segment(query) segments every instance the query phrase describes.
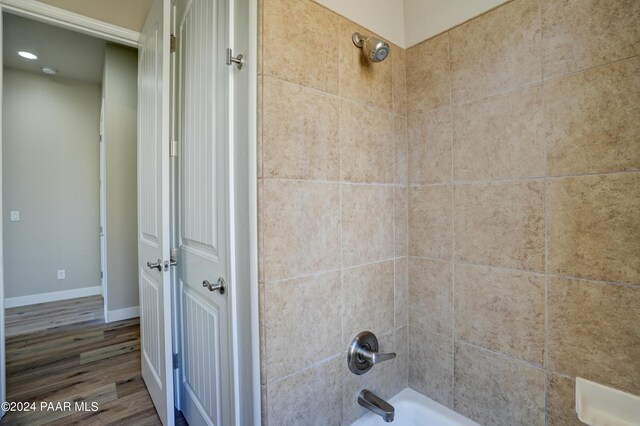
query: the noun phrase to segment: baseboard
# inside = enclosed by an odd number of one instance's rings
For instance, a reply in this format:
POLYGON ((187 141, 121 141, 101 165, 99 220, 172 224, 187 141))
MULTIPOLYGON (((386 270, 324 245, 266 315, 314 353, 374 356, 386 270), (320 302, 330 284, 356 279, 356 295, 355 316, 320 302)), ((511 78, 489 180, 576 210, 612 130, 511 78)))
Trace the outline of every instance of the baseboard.
POLYGON ((109 311, 105 311, 105 322, 107 323, 129 319, 136 318, 140 316, 140 309, 138 305, 133 307, 127 308, 109 311))
POLYGON ((5 309, 8 308, 18 307, 43 303, 65 300, 91 296, 102 295, 102 286, 94 286, 92 287, 88 287, 54 292, 8 298, 5 299, 5 309))

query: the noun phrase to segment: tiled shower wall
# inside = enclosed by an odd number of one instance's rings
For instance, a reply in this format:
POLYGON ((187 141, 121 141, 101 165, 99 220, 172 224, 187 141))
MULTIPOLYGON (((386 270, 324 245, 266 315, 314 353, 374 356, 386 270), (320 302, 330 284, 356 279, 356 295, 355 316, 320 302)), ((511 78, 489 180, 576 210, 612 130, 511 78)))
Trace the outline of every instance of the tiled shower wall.
POLYGON ((408 385, 413 388, 485 425, 579 425, 573 409, 574 377, 579 376, 640 394, 640 71, 640 1, 516 0, 405 51, 394 46, 391 57, 381 64, 369 64, 351 42, 353 31, 369 32, 309 0, 261 0, 260 9, 259 203, 263 421, 271 425, 348 424, 363 412, 355 400, 365 386, 386 399, 408 385), (346 370, 346 348, 353 335, 368 328, 380 336, 384 350, 395 350, 400 357, 358 378, 346 370))
POLYGON ((640 93, 640 0, 516 0, 407 50, 409 256, 409 386, 485 425, 579 425, 574 409, 574 377, 579 376, 640 395, 640 93))
POLYGON ((261 0, 260 43, 259 201, 263 422, 270 425, 348 425, 365 411, 356 403, 359 390, 366 388, 387 399, 407 386, 407 211, 406 120, 404 51, 393 45, 390 58, 379 64, 370 64, 350 40, 353 32, 371 33, 310 0, 261 0), (384 351, 396 351, 399 357, 376 367, 364 376, 354 376, 346 366, 346 351, 354 335, 368 329, 379 337, 384 351))

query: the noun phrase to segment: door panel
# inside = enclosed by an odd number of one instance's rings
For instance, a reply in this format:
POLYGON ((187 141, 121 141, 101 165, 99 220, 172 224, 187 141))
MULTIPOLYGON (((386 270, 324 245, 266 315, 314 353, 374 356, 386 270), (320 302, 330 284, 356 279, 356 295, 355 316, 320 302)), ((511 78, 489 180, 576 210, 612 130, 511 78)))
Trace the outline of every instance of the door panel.
POLYGON ((143 378, 163 425, 174 425, 174 419, 171 336, 171 303, 169 266, 167 262, 169 258, 169 93, 169 0, 156 0, 151 10, 141 34, 139 52, 138 101, 139 105, 138 128, 138 244, 141 349, 142 355, 141 366, 143 378), (147 262, 157 263, 157 268, 148 267, 147 262))
POLYGON ((182 407, 185 417, 190 424, 230 425, 232 397, 230 379, 228 289, 224 294, 202 287, 205 280, 215 284, 219 278, 229 280, 228 151, 227 123, 228 119, 228 71, 224 63, 224 53, 226 46, 226 5, 224 1, 210 0, 181 0, 176 4, 178 79, 178 131, 181 149, 179 163, 180 264, 179 269, 181 294, 182 334, 182 407))

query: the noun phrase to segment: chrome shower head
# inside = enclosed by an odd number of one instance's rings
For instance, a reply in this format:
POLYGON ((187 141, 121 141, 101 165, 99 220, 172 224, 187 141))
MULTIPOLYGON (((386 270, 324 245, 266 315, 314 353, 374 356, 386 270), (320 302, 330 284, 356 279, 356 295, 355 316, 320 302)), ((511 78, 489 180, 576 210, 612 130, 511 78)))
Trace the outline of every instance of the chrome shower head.
POLYGON ((366 56, 373 62, 381 62, 386 59, 390 52, 390 48, 388 43, 374 37, 365 37, 356 32, 352 35, 352 39, 355 46, 362 48, 366 56))

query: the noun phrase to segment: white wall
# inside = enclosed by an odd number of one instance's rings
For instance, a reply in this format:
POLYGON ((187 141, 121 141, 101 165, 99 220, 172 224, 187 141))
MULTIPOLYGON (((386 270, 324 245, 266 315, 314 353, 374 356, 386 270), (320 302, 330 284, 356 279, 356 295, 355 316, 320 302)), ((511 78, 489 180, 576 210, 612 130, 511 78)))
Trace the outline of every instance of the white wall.
POLYGON ((507 1, 505 0, 404 0, 404 47, 410 47, 416 44, 479 15, 507 1))
POLYGON ((106 201, 107 287, 106 296, 107 320, 113 320, 115 311, 130 312, 124 316, 130 317, 138 305, 137 240, 137 176, 136 171, 137 153, 137 50, 114 45, 107 45, 106 50, 103 85, 104 107, 104 140, 106 152, 106 201))
POLYGON ((317 2, 345 17, 374 32, 385 39, 403 48, 405 43, 403 0, 314 0, 317 2))
POLYGON ((5 299, 100 286, 99 219, 99 126, 100 86, 5 68, 3 83, 3 206, 5 299), (20 222, 10 222, 11 210, 20 210, 20 222), (66 280, 57 280, 57 270, 66 270, 66 280))
POLYGON ((507 1, 508 0, 349 0, 314 0, 318 3, 373 31, 389 41, 403 48, 407 48, 453 27, 481 14, 507 1))

